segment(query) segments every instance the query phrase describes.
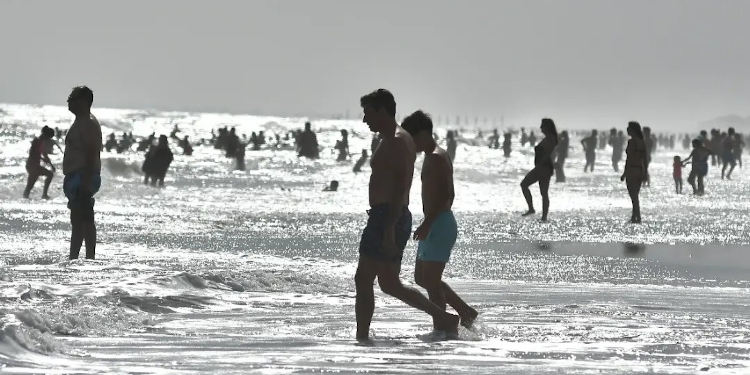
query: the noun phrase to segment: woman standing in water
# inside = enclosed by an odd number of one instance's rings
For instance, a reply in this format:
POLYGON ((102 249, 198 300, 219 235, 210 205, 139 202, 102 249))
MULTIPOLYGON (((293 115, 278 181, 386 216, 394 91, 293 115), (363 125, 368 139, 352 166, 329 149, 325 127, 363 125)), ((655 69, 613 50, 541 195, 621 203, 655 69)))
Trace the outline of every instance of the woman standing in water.
POLYGON ((521 183, 521 189, 528 205, 528 211, 522 215, 527 216, 535 213, 529 186, 536 182, 539 183, 540 192, 542 196, 543 211, 541 221, 546 222, 548 214, 549 204, 548 190, 551 177, 553 175, 554 165, 552 158, 553 153, 558 142, 558 136, 554 122, 548 118, 542 119, 540 128, 545 137, 539 144, 534 147, 535 154, 534 167, 525 177, 521 183))
POLYGON ((627 134, 631 137, 627 144, 626 150, 626 161, 624 171, 621 177, 621 181, 625 181, 632 203, 632 210, 631 223, 641 223, 639 196, 640 189, 644 180, 646 179, 646 173, 647 151, 643 133, 638 122, 632 121, 628 123, 627 134))

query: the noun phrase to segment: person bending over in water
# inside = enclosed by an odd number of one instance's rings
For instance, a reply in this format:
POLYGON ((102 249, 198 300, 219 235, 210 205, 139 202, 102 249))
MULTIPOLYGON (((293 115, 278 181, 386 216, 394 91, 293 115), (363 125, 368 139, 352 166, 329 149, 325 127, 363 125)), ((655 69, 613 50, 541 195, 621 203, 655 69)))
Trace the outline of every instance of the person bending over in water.
POLYGON ((69 201, 68 207, 71 211, 71 217, 72 230, 70 244, 70 259, 77 259, 82 245, 85 240, 86 259, 95 259, 96 231, 94 219, 94 208, 95 200, 92 196, 99 190, 101 183, 100 173, 101 169, 100 153, 102 142, 101 125, 91 112, 91 108, 93 101, 93 93, 86 85, 73 88, 67 100, 69 109, 75 116, 75 120, 68 131, 64 141, 66 146, 63 159, 63 171, 64 175, 63 188, 65 194, 69 201))
POLYGON ((32 140, 31 145, 26 163, 26 169, 28 173, 28 181, 23 193, 23 198, 29 198, 32 189, 37 180, 41 176, 46 176, 42 195, 42 199, 49 199, 48 192, 55 170, 56 170, 48 155, 52 148, 54 129, 44 126, 39 137, 32 140), (51 169, 46 169, 40 165, 43 160, 51 169))
POLYGON ((542 200, 542 208, 543 208, 541 221, 546 222, 548 214, 549 204, 548 190, 551 177, 554 172, 554 167, 552 155, 558 142, 558 136, 554 122, 549 118, 542 119, 540 128, 545 137, 539 144, 534 147, 535 154, 534 167, 525 177, 521 183, 521 188, 529 209, 523 216, 533 215, 535 212, 533 205, 531 193, 528 186, 538 181, 542 200))
POLYGON ((464 302, 442 279, 444 268, 449 259, 458 234, 457 224, 451 209, 454 198, 453 170, 450 154, 438 146, 432 135, 433 124, 429 116, 420 110, 403 119, 402 126, 413 137, 417 152, 424 152, 424 160, 422 170, 422 196, 424 215, 424 220, 414 233, 414 239, 419 241, 415 271, 415 282, 427 290, 430 300, 445 310, 446 302, 460 315, 462 325, 469 328, 478 315, 477 311, 464 302))
POLYGON ((417 290, 403 285, 399 277, 400 268, 404 249, 411 235, 412 217, 408 209, 409 195, 413 175, 416 156, 416 148, 410 135, 395 122, 396 104, 392 94, 388 90, 380 89, 361 97, 360 102, 364 112, 363 120, 373 132, 381 133, 382 140, 371 159, 372 172, 369 185, 369 200, 371 208, 368 212, 369 217, 360 241, 358 266, 355 276, 356 295, 355 310, 357 325, 357 340, 367 340, 374 309, 373 283, 376 277, 382 291, 405 302, 410 305, 431 315, 436 328, 453 333, 457 332, 460 317, 448 313, 442 308, 429 300, 417 290))
POLYGON ((357 173, 361 172, 361 169, 363 165, 364 165, 368 158, 368 154, 366 149, 363 149, 362 152, 361 157, 358 159, 353 168, 353 173, 357 173))
POLYGON ((704 188, 704 178, 707 174, 708 170, 708 162, 709 156, 713 154, 711 150, 705 147, 704 143, 697 139, 692 141, 693 150, 689 156, 683 160, 683 165, 686 165, 692 158, 692 167, 688 177, 688 182, 693 189, 693 195, 702 195, 705 193, 704 188), (697 188, 696 185, 696 177, 697 179, 697 188))
POLYGON ((644 139, 644 135, 638 122, 632 121, 628 123, 627 134, 631 137, 627 144, 626 151, 626 159, 624 171, 620 179, 626 182, 627 189, 632 203, 632 208, 631 223, 641 223, 641 218, 639 196, 640 190, 644 180, 646 179, 646 165, 647 151, 644 139))

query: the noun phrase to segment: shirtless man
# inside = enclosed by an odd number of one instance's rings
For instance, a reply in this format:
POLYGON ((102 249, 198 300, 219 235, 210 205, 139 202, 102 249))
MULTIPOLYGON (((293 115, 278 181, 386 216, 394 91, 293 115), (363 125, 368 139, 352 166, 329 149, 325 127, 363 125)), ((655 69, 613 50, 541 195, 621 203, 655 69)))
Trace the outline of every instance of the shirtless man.
POLYGON ((413 138, 417 152, 424 152, 424 160, 422 170, 422 195, 424 220, 414 233, 414 239, 419 240, 419 244, 415 269, 415 282, 427 290, 430 301, 444 309, 448 303, 459 315, 463 326, 470 327, 478 314, 476 310, 466 304, 442 279, 443 272, 457 238, 458 230, 456 221, 451 209, 454 198, 453 169, 450 154, 438 146, 432 135, 433 124, 429 116, 420 110, 403 119, 402 126, 413 138))
POLYGON ((373 283, 376 277, 383 292, 399 299, 406 303, 431 315, 436 328, 450 332, 456 332, 460 317, 449 313, 429 300, 417 290, 403 285, 399 277, 401 263, 403 252, 411 234, 412 216, 408 209, 409 193, 412 181, 414 164, 416 157, 416 148, 410 135, 395 122, 396 105, 392 93, 382 88, 362 97, 360 101, 364 111, 364 121, 373 132, 380 133, 382 139, 371 160, 371 168, 372 172, 369 185, 369 201, 371 208, 368 212, 369 217, 360 241, 358 266, 355 276, 356 294, 355 311, 357 323, 357 340, 365 340, 369 339, 369 329, 374 309, 373 283))
POLYGON ((54 173, 56 169, 49 157, 48 153, 52 150, 54 130, 44 125, 40 137, 33 139, 29 152, 29 156, 26 163, 26 169, 29 175, 27 185, 23 193, 23 198, 29 198, 30 192, 39 177, 44 175, 46 178, 44 184, 42 196, 43 199, 49 199, 48 191, 54 173), (40 165, 42 161, 51 168, 47 169, 40 165))
POLYGON ((65 149, 63 161, 63 171, 64 175, 63 190, 69 201, 68 207, 71 211, 71 220, 72 230, 70 246, 70 259, 77 259, 83 242, 85 239, 86 259, 95 259, 96 229, 94 221, 94 200, 93 196, 98 190, 101 184, 100 172, 101 168, 100 153, 102 142, 101 128, 99 122, 90 112, 93 99, 93 93, 86 85, 73 88, 67 100, 69 109, 75 116, 75 120, 68 131, 65 140, 65 149))

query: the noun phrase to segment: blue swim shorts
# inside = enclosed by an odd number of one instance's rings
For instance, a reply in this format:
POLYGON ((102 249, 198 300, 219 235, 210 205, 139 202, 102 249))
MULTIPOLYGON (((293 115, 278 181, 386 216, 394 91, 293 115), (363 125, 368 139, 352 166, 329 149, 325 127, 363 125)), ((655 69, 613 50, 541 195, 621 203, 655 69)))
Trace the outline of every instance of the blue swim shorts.
POLYGON ((63 189, 65 195, 68 199, 68 208, 77 212, 86 217, 93 218, 93 209, 95 200, 93 196, 99 189, 101 185, 101 178, 99 174, 94 174, 91 179, 91 185, 87 191, 80 189, 82 181, 82 172, 74 172, 64 176, 63 189))
POLYGON ((399 253, 394 257, 390 257, 382 252, 382 245, 385 228, 385 222, 387 218, 389 209, 388 204, 379 204, 368 210, 368 220, 366 226, 363 231, 359 247, 359 253, 379 261, 384 261, 401 262, 403 256, 403 252, 410 237, 412 226, 412 216, 407 207, 403 207, 402 212, 395 226, 395 235, 396 243, 399 253))
POLYGON ((452 249, 456 241, 458 232, 456 220, 451 210, 441 212, 435 220, 432 225, 429 233, 424 240, 419 241, 417 253, 417 260, 430 261, 448 263, 452 249))

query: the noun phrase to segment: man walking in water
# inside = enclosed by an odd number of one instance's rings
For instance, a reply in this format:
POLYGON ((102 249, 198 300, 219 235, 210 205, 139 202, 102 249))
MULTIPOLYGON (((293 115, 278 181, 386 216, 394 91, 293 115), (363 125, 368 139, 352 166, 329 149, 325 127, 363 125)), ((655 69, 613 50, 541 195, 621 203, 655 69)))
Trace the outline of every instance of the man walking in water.
POLYGON ((75 120, 67 133, 65 140, 65 149, 63 161, 63 171, 64 175, 63 190, 69 201, 68 207, 71 211, 71 220, 72 230, 70 248, 70 259, 77 259, 84 239, 87 259, 95 259, 96 229, 94 221, 94 200, 93 196, 98 190, 101 183, 100 172, 101 168, 100 153, 102 142, 101 128, 99 122, 90 112, 93 101, 93 93, 87 86, 79 86, 74 88, 67 99, 69 111, 75 115, 75 120))
POLYGON ((403 301, 411 306, 426 312, 432 316, 436 328, 451 332, 456 332, 460 317, 449 313, 429 300, 417 290, 404 286, 401 282, 399 275, 403 251, 410 237, 412 216, 408 209, 409 197, 416 154, 416 148, 410 135, 395 122, 396 105, 393 96, 388 90, 380 89, 362 97, 360 101, 364 112, 363 122, 367 123, 371 131, 379 133, 382 139, 371 160, 372 172, 369 185, 369 201, 371 208, 368 212, 369 217, 360 242, 358 267, 355 275, 356 295, 355 309, 357 324, 357 340, 365 340, 369 338, 369 329, 374 309, 373 283, 376 277, 382 291, 403 301))
POLYGON ((433 137, 433 125, 429 116, 420 110, 403 119, 402 126, 413 138, 417 152, 424 152, 424 160, 422 170, 422 196, 424 215, 424 220, 414 233, 414 239, 419 240, 419 244, 415 269, 415 282, 427 290, 430 301, 444 309, 448 303, 459 314, 462 325, 469 327, 477 317, 477 311, 465 303, 442 279, 443 272, 457 238, 458 230, 456 221, 451 209, 454 198, 453 169, 450 154, 438 146, 433 137))

